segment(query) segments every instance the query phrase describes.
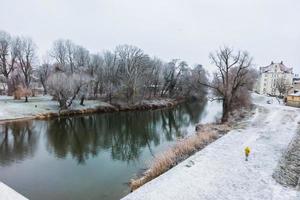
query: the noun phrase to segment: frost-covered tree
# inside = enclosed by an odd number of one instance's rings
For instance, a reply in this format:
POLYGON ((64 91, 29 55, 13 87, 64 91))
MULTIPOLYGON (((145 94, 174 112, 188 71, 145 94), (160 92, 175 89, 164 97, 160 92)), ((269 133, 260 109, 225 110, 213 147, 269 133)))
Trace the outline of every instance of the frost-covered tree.
POLYGON ((142 50, 137 47, 128 45, 121 45, 116 48, 115 52, 118 60, 119 67, 119 76, 122 81, 122 84, 124 84, 126 92, 125 94, 126 94, 127 101, 133 102, 135 96, 139 85, 138 84, 139 81, 146 69, 149 62, 149 56, 142 51, 142 50))
MULTIPOLYGON (((54 98, 54 99, 58 101, 60 109, 65 109, 69 108, 72 104, 73 102, 80 93, 83 92, 84 87, 87 85, 88 81, 85 76, 83 76, 79 74, 69 74, 62 72, 56 72, 52 74, 48 77, 47 83, 49 92, 54 98)), ((83 105, 83 101, 82 99, 82 103, 83 105)))

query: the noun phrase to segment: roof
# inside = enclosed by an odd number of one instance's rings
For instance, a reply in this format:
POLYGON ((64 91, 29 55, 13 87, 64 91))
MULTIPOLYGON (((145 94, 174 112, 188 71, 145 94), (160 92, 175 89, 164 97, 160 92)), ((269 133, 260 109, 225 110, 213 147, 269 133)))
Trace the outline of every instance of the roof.
POLYGON ((286 73, 292 73, 293 69, 294 68, 290 68, 284 65, 283 62, 277 63, 275 63, 271 62, 271 64, 267 66, 263 67, 260 67, 260 71, 264 73, 264 72, 268 72, 269 71, 273 68, 275 67, 275 65, 279 66, 280 70, 286 73))

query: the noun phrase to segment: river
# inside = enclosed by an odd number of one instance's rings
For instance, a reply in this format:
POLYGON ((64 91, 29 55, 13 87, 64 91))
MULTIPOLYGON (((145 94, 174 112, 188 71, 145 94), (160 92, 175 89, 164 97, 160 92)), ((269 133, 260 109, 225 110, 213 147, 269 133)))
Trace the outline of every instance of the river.
POLYGON ((146 169, 153 157, 173 144, 177 138, 194 133, 195 125, 200 122, 204 123, 213 122, 221 116, 221 105, 217 102, 205 102, 207 103, 193 102, 184 103, 172 108, 148 111, 137 111, 113 113, 97 114, 67 118, 60 118, 48 120, 33 120, 8 123, 0 126, 0 180, 31 200, 100 200, 112 200, 119 199, 129 193, 128 181, 135 175, 146 169))

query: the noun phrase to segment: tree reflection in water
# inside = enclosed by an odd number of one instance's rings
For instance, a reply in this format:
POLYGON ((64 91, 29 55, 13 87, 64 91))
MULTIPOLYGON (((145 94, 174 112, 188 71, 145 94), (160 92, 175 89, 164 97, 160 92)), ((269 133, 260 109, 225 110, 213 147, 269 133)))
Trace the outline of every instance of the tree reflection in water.
POLYGON ((179 105, 175 108, 151 111, 111 113, 67 118, 60 118, 43 122, 44 121, 28 121, 11 123, 0 126, 1 133, 0 136, 0 159, 1 165, 8 164, 16 160, 20 160, 33 155, 37 145, 38 137, 37 133, 45 133, 48 152, 54 153, 57 158, 65 158, 70 155, 77 160, 79 164, 84 164, 87 159, 98 155, 100 151, 110 151, 111 159, 129 162, 138 160, 142 152, 146 147, 152 153, 152 148, 160 144, 164 140, 171 141, 184 135, 184 128, 199 122, 205 103, 188 103, 179 105))
POLYGON ((19 160, 22 160, 26 158, 31 157, 34 155, 37 145, 38 137, 37 133, 34 128, 33 121, 21 121, 17 122, 7 123, 1 126, 0 127, 0 162, 1 166, 9 165, 19 160))

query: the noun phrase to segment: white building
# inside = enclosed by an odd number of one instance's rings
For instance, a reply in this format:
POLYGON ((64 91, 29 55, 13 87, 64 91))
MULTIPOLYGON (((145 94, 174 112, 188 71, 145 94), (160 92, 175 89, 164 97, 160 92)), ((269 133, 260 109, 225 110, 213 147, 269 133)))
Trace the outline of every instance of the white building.
POLYGON ((272 95, 278 95, 280 94, 277 88, 278 83, 283 82, 287 89, 288 90, 291 86, 292 88, 293 80, 293 68, 289 68, 284 65, 283 62, 277 63, 271 62, 271 64, 267 66, 263 67, 260 67, 258 81, 256 85, 256 91, 261 94, 272 95))
POLYGON ((300 92, 300 78, 299 74, 295 74, 294 78, 293 79, 293 89, 290 91, 288 92, 293 93, 300 92))

